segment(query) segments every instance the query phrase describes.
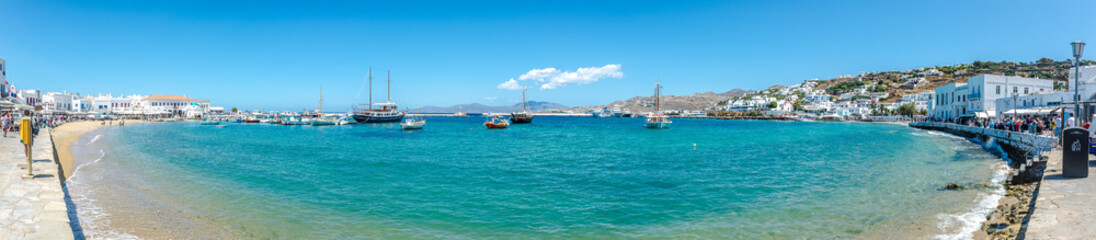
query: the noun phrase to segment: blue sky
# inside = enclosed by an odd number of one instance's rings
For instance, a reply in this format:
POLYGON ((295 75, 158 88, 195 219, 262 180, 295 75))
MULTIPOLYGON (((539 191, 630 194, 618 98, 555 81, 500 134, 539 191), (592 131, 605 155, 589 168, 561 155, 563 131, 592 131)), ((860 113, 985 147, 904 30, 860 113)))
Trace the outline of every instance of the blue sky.
POLYGON ((1033 61, 1043 56, 1062 60, 1070 57, 1069 41, 1096 41, 1095 23, 1087 15, 1096 5, 1090 1, 492 1, 488 2, 420 1, 338 2, 320 1, 34 1, 0 0, 0 56, 9 62, 8 80, 18 87, 89 94, 182 94, 211 100, 218 106, 273 110, 314 108, 322 85, 327 110, 341 110, 367 97, 360 89, 370 66, 374 69, 374 99, 384 100, 384 71, 392 71, 393 99, 405 107, 474 103, 508 105, 520 102, 521 92, 501 89, 498 85, 535 69, 554 68, 565 71, 616 64, 622 76, 604 78, 581 85, 569 84, 551 89, 529 88, 530 100, 557 102, 568 106, 604 104, 638 95, 649 95, 656 80, 660 78, 667 94, 766 88, 774 84, 794 84, 810 78, 827 78, 859 72, 893 70, 985 60, 1033 61))

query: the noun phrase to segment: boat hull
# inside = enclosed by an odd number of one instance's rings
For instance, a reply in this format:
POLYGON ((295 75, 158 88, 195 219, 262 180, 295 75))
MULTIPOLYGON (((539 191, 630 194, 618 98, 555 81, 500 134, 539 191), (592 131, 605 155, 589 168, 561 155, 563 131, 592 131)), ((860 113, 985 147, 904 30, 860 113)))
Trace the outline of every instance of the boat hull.
POLYGON ((502 124, 486 123, 485 126, 487 126, 488 129, 504 129, 508 127, 508 124, 502 124))
POLYGON ((526 124, 530 123, 533 119, 533 115, 529 114, 526 114, 512 113, 512 118, 510 119, 511 123, 516 124, 526 124))
POLYGON ((404 118, 404 114, 402 114, 391 116, 374 116, 359 114, 355 114, 351 117, 359 123, 376 123, 395 122, 399 122, 404 118))
POLYGON ((664 122, 650 122, 646 123, 646 125, 647 128, 659 129, 669 128, 669 127, 671 124, 672 123, 664 122))
POLYGON ((336 125, 335 122, 327 121, 315 121, 315 120, 311 122, 312 127, 313 126, 325 126, 336 125))

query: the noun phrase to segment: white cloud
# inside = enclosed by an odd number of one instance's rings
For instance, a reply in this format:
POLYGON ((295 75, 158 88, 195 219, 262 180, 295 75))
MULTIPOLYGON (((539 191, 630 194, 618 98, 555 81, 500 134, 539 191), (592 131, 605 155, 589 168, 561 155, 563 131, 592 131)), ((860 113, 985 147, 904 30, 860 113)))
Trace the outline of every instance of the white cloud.
MULTIPOLYGON (((520 76, 518 79, 523 81, 532 80, 542 83, 539 89, 554 89, 571 84, 577 85, 581 85, 595 82, 605 78, 622 78, 623 74, 620 70, 621 64, 609 64, 602 67, 595 67, 579 68, 575 71, 560 71, 554 68, 534 69, 520 76)), ((516 90, 520 90, 521 88, 519 83, 513 79, 499 85, 498 89, 516 90)))
POLYGON ((498 85, 497 87, 498 89, 511 90, 520 90, 521 88, 520 84, 512 78, 510 80, 498 85))
POLYGON ((489 101, 493 101, 497 99, 497 96, 491 96, 489 97, 485 97, 485 100, 489 101))

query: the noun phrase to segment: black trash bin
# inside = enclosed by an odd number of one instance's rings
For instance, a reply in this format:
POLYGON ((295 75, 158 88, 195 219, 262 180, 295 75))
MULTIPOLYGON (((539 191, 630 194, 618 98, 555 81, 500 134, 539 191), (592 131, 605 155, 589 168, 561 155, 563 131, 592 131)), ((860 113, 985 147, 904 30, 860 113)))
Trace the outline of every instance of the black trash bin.
POLYGON ((1090 143, 1089 132, 1087 129, 1076 127, 1066 128, 1063 132, 1063 146, 1062 171, 1063 177, 1072 178, 1082 178, 1087 177, 1089 168, 1088 159, 1090 143))

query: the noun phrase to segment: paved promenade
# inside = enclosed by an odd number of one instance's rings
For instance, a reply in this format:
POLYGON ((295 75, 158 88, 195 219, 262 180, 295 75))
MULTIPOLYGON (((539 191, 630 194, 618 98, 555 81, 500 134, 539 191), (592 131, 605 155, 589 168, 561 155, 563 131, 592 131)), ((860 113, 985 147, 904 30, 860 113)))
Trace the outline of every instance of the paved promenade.
POLYGON ((26 172, 26 161, 22 146, 17 138, 18 132, 10 132, 6 138, 0 137, 0 191, 0 239, 73 239, 74 235, 71 227, 64 195, 59 178, 58 166, 54 161, 52 145, 49 132, 44 130, 36 137, 33 149, 33 168, 36 179, 26 180, 21 178, 26 172))
POLYGON ((1050 153, 1044 178, 1041 184, 1036 202, 1036 206, 1030 220, 1026 236, 1027 239, 1091 239, 1096 236, 1096 160, 1096 156, 1090 155, 1089 174, 1088 178, 1071 179, 1062 177, 1062 168, 1061 149, 1056 149, 1050 153))

